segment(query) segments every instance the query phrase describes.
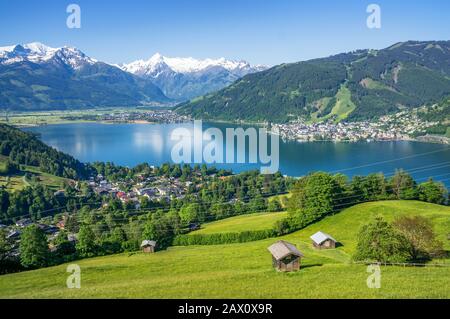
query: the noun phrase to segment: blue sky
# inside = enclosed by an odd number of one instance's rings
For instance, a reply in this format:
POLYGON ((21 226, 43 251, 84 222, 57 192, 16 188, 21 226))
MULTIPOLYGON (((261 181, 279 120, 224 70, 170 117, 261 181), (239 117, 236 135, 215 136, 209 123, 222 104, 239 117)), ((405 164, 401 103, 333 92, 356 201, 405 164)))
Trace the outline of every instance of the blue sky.
POLYGON ((112 1, 100 0, 0 0, 0 46, 37 41, 56 47, 66 45, 75 46, 94 58, 113 63, 129 62, 141 58, 146 59, 156 52, 169 56, 190 56, 198 58, 219 57, 248 60, 252 63, 272 65, 309 59, 362 48, 384 48, 398 41, 411 40, 450 40, 450 0, 417 0, 413 1, 389 0, 347 0, 343 1, 319 0, 310 1, 298 0, 119 0, 112 1), (366 25, 366 7, 372 3, 380 4, 382 12, 382 29, 368 29, 366 25), (68 29, 66 25, 66 8, 71 2, 81 6, 82 29, 68 29))

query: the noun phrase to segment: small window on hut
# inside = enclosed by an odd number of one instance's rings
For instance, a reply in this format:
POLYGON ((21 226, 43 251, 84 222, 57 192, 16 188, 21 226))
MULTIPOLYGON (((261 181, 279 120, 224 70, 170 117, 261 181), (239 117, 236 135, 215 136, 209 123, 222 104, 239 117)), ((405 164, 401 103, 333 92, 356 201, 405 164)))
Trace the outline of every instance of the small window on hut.
POLYGON ((300 257, 294 255, 290 255, 286 257, 281 260, 281 262, 285 263, 283 264, 288 264, 294 261, 300 257))

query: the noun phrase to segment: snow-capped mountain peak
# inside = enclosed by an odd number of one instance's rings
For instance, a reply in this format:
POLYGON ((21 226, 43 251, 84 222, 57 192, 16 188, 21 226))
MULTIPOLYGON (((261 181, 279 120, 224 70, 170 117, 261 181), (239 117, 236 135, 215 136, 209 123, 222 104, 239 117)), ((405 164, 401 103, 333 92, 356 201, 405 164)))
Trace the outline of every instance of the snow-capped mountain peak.
POLYGON ((178 100, 185 100, 211 92, 218 90, 230 84, 236 80, 248 74, 258 72, 268 68, 264 66, 253 66, 249 63, 245 61, 241 61, 229 60, 224 58, 212 59, 196 59, 191 57, 183 58, 178 57, 174 58, 164 56, 160 53, 156 53, 147 60, 138 60, 134 62, 120 66, 123 70, 142 77, 151 79, 156 84, 157 84, 168 97, 178 100))
POLYGON ((159 53, 156 53, 148 60, 154 63, 163 62, 164 62, 164 56, 158 52, 159 53))
MULTIPOLYGON (((157 53, 146 60, 138 60, 129 64, 121 65, 111 65, 134 75, 140 80, 154 84, 160 89, 165 96, 178 101, 183 101, 219 90, 248 74, 258 72, 268 68, 264 66, 252 66, 247 61, 230 60, 225 58, 211 59, 196 59, 191 57, 183 58, 177 57, 173 58, 157 53)), ((0 65, 5 66, 32 63, 47 67, 60 68, 65 71, 69 69, 77 71, 83 69, 87 66, 97 64, 97 60, 91 58, 76 48, 67 46, 56 48, 48 46, 39 42, 0 47, 0 65)), ((92 68, 91 72, 95 72, 95 68, 92 68)))
POLYGON ((43 56, 54 53, 57 49, 47 46, 39 42, 34 42, 24 45, 24 48, 31 50, 32 52, 43 56))
POLYGON ((35 63, 42 63, 50 61, 51 59, 58 58, 64 63, 75 69, 80 68, 84 63, 92 64, 96 63, 96 60, 92 59, 76 48, 65 46, 61 48, 55 48, 47 46, 39 42, 33 42, 26 44, 19 44, 11 46, 0 47, 0 64, 11 64, 19 62, 29 61, 35 63))
MULTIPOLYGON (((156 71, 160 71, 161 65, 165 65, 170 68, 171 71, 184 74, 200 72, 212 67, 220 67, 228 71, 242 73, 242 71, 249 71, 248 73, 254 72, 255 68, 245 61, 228 60, 224 58, 214 59, 205 59, 201 60, 190 57, 182 58, 177 57, 173 58, 164 56, 159 53, 155 53, 148 61, 140 60, 122 66, 123 69, 129 72, 140 75, 151 75, 156 71)), ((263 66, 257 66, 255 71, 257 71, 267 68, 263 66)))

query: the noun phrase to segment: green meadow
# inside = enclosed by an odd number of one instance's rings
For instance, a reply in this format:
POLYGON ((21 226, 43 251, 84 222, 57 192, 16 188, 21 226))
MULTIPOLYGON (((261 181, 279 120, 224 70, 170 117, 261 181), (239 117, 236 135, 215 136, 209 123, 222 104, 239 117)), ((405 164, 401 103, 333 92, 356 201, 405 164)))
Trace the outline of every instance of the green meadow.
POLYGON ((4 175, 1 174, 5 168, 8 157, 0 155, 0 186, 4 186, 7 190, 12 191, 19 191, 32 184, 32 181, 26 179, 25 174, 35 177, 39 184, 44 185, 54 190, 60 189, 63 183, 66 183, 70 180, 40 171, 37 167, 21 165, 21 171, 12 174, 4 175))
POLYGON ((193 232, 190 234, 203 234, 226 233, 231 233, 247 231, 269 230, 273 228, 276 222, 286 217, 288 213, 284 212, 277 212, 273 213, 261 213, 238 216, 226 219, 205 224, 201 229, 193 232))
MULTIPOLYGON (((167 250, 151 254, 123 254, 75 261, 81 268, 81 289, 67 289, 66 284, 67 274, 65 265, 8 275, 0 276, 0 298, 7 298, 353 298, 450 298, 450 267, 417 267, 381 266, 381 289, 371 289, 367 287, 367 266, 351 263, 351 255, 355 248, 358 229, 373 216, 380 214, 391 220, 400 214, 423 215, 432 219, 437 234, 444 243, 447 251, 450 247, 447 237, 450 232, 450 208, 413 201, 384 201, 358 205, 326 218, 304 229, 281 238, 294 243, 305 256, 302 260, 301 271, 294 273, 278 273, 272 268, 270 255, 266 248, 280 238, 275 238, 239 244, 204 246, 172 247, 167 250), (333 235, 341 244, 338 248, 330 250, 314 250, 309 237, 318 229, 333 235)), ((239 223, 235 218, 221 221, 223 225, 230 225, 248 222, 248 231, 258 226, 254 219, 263 215, 242 216, 239 223)), ((220 221, 205 226, 204 230, 220 231, 220 221)), ((449 259, 430 262, 449 263, 449 259)), ((279 213, 267 214, 271 219, 279 213)), ((226 232, 231 231, 225 226, 221 229, 226 232)))

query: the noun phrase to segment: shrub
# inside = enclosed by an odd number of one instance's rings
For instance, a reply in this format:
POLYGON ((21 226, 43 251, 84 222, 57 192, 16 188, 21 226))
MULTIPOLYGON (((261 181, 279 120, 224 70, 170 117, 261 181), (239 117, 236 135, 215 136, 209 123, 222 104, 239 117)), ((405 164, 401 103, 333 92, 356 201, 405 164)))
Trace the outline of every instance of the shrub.
POLYGON ((407 262, 410 258, 411 245, 406 237, 381 217, 381 216, 377 216, 373 221, 368 224, 363 226, 360 231, 358 237, 358 242, 356 252, 353 258, 357 261, 388 262, 407 262))
POLYGON ((419 200, 432 203, 439 204, 444 204, 446 200, 447 195, 448 195, 446 187, 441 183, 434 182, 432 179, 426 182, 419 185, 418 190, 418 194, 419 200))
POLYGON ((248 231, 236 233, 228 233, 206 234, 178 235, 174 240, 173 245, 181 246, 198 245, 211 245, 224 244, 241 243, 260 240, 276 236, 277 234, 275 230, 261 230, 259 231, 248 231))
POLYGON ((412 260, 429 259, 435 257, 442 257, 444 254, 443 243, 437 240, 430 220, 427 219, 421 216, 403 216, 396 219, 393 224, 394 228, 398 230, 410 243, 410 248, 409 252, 412 260))

